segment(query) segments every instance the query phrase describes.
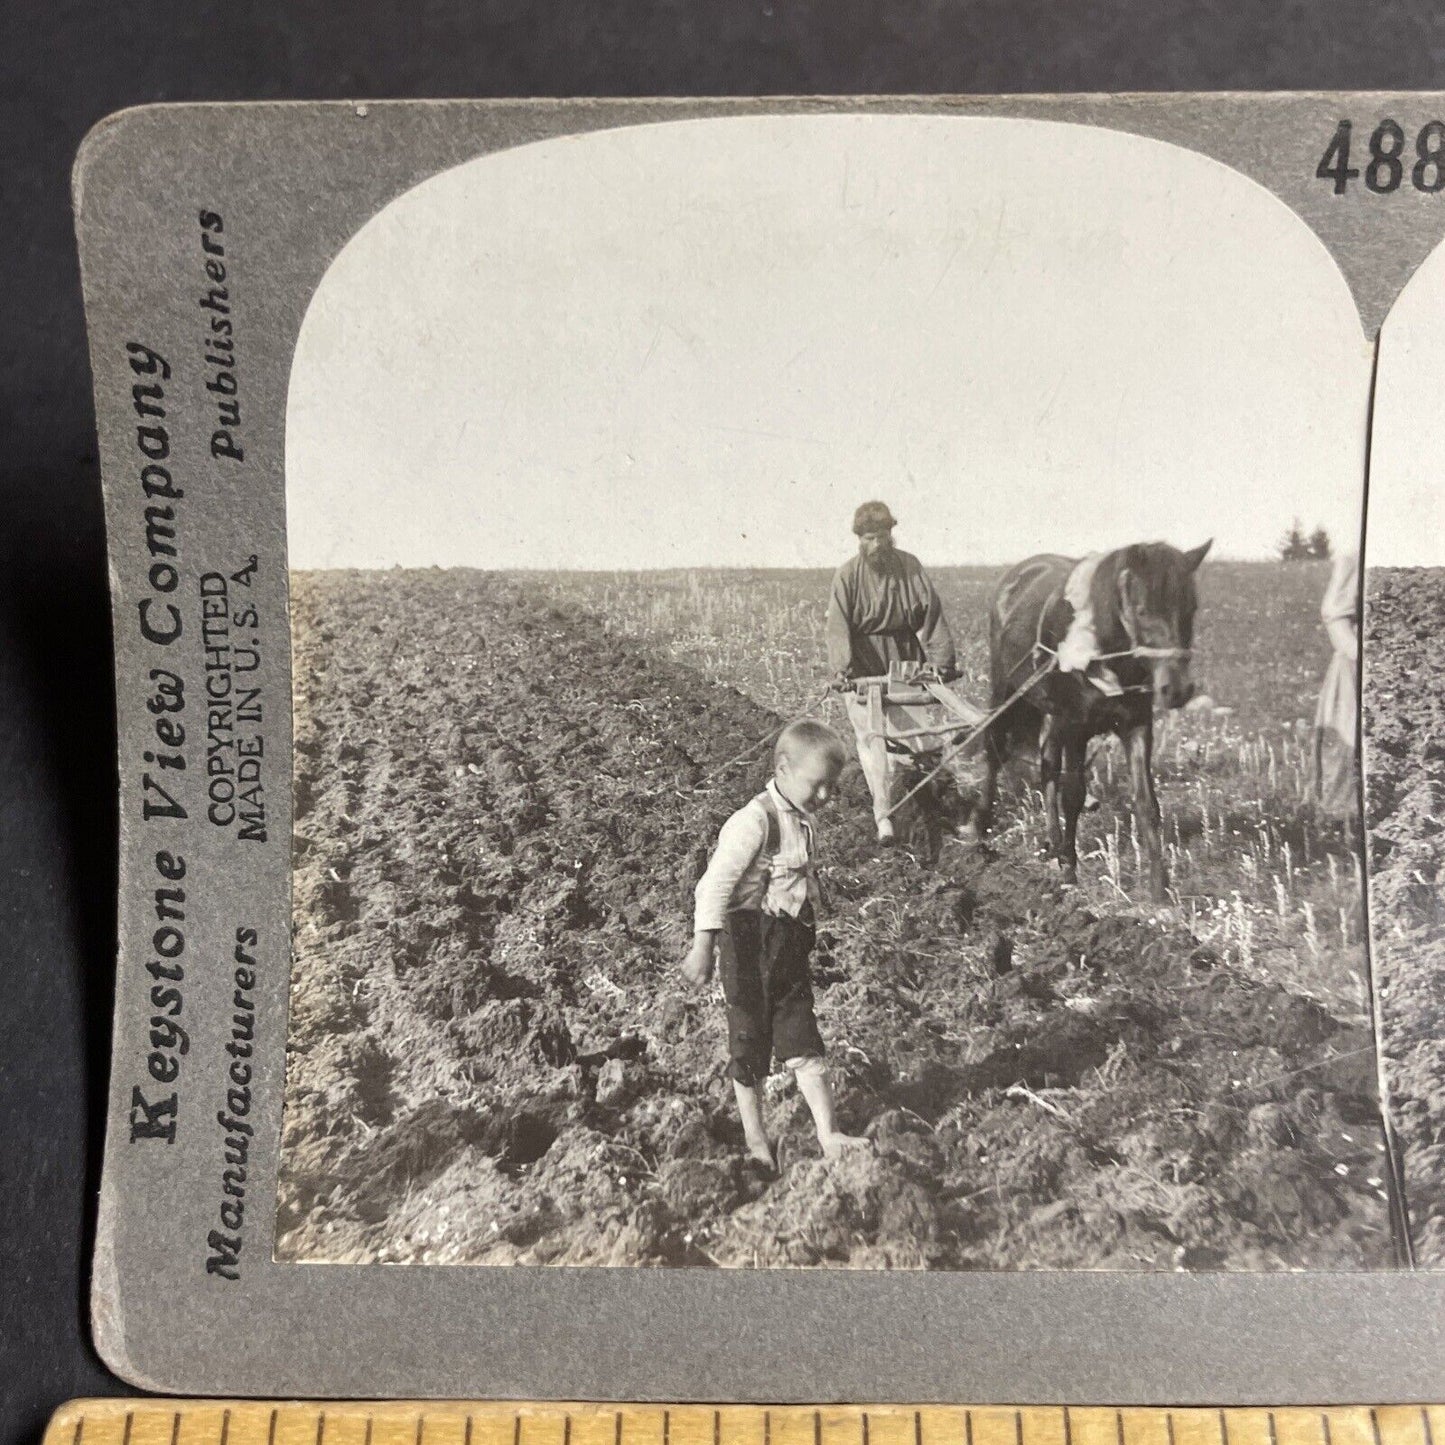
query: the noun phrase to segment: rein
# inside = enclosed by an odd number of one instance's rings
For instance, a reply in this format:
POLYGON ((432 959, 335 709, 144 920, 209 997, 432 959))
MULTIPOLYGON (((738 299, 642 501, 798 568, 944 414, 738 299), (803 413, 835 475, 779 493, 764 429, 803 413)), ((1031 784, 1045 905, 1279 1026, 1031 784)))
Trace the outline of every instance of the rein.
MULTIPOLYGON (((1192 656, 1192 648, 1171 648, 1136 645, 1126 650, 1094 655, 1089 661, 1109 661, 1127 658, 1146 659, 1160 659, 1187 658, 1192 656)), ((1035 649, 1050 656, 1057 657, 1057 650, 1039 641, 1035 649)))
POLYGON ((1165 660, 1179 658, 1188 658, 1192 656, 1192 648, 1174 648, 1154 647, 1138 644, 1124 651, 1098 655, 1094 660, 1099 661, 1117 660, 1121 658, 1154 659, 1165 660))

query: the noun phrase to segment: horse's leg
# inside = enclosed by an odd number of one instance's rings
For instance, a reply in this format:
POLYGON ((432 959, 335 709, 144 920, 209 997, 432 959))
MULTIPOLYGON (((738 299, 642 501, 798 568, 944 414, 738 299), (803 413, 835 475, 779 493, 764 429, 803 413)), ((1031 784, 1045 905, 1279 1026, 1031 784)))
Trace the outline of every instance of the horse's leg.
POLYGON ((1081 732, 1071 730, 1064 741, 1061 786, 1063 812, 1063 836, 1062 865, 1064 882, 1071 883, 1077 882, 1077 862, 1076 841, 1078 821, 1086 799, 1086 761, 1087 739, 1081 732))
POLYGON ((1167 899, 1167 877, 1163 859, 1161 816, 1152 774, 1152 717, 1125 731, 1123 739, 1129 761, 1134 819, 1147 871, 1151 896, 1158 903, 1167 899))
POLYGON ((1045 715, 1040 736, 1040 775, 1047 832, 1049 856, 1062 860, 1062 842, 1059 813, 1059 781, 1062 759, 1062 740, 1061 729, 1052 715, 1045 715))

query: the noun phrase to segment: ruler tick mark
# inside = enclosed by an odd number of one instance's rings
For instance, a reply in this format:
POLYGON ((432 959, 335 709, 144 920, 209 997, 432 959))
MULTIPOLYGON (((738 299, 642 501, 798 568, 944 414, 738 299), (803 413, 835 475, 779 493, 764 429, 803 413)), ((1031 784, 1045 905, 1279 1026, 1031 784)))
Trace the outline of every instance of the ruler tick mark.
MULTIPOLYGON (((121 1417, 124 1430, 112 1445, 245 1445, 245 1437, 256 1435, 255 1445, 343 1445, 342 1437, 354 1430, 355 1413, 347 1412, 340 1435, 328 1427, 329 1403, 269 1405, 265 1435, 251 1427, 260 1423, 260 1414, 235 1437, 234 1406, 205 1422, 197 1419, 197 1407, 159 1399, 142 1408, 106 1413, 106 1431, 121 1417), (284 1441, 279 1430, 283 1412, 288 1426, 284 1441)), ((613 1439, 607 1445, 742 1445, 787 1445, 782 1434, 774 1438, 771 1410, 760 1407, 733 1411, 724 1432, 721 1407, 713 1407, 711 1436, 686 1424, 681 1436, 673 1434, 671 1411, 659 1402, 655 1407, 634 1407, 634 1415, 615 1408, 613 1439), (624 1418, 640 1426, 624 1437, 624 1418)), ((1284 1411, 1286 1425, 1302 1427, 1312 1407, 1319 1432, 1313 1445, 1351 1445, 1357 1435, 1362 1445, 1445 1445, 1445 1429, 1436 1442, 1431 1408, 1417 1405, 1417 1434, 1411 1434, 1405 1409, 1385 1414, 1386 1405, 1346 1407, 1316 1404, 1299 1411, 1284 1411), (1333 1429, 1338 1419, 1344 1432, 1337 1440, 1333 1429)), ((1114 1437, 1107 1445, 1192 1445, 1193 1421, 1203 1428, 1206 1412, 1184 1411, 1185 1432, 1181 1437, 1174 1410, 1160 1407, 1130 1411, 1135 1430, 1116 1407, 1114 1437)), ((847 1414, 856 1412, 854 1445, 888 1445, 882 1437, 874 1441, 871 1409, 858 1405, 832 1409, 830 1430, 824 1431, 821 1405, 786 1411, 784 1436, 811 1417, 812 1429, 804 1445, 847 1445, 847 1414)), ((911 1405, 884 1412, 885 1436, 889 1435, 889 1419, 903 1426, 911 1415, 912 1429, 900 1437, 901 1445, 989 1445, 989 1432, 976 1439, 972 1409, 959 1406, 963 1428, 954 1437, 942 1412, 925 1433, 920 1406, 911 1405)), ((540 1445, 561 1416, 561 1440, 552 1434, 553 1445, 586 1445, 573 1428, 573 1414, 556 1405, 541 1411, 526 1402, 513 1402, 513 1430, 503 1445, 540 1445), (549 1427, 534 1439, 523 1428, 535 1408, 549 1427)), ((363 1413, 364 1441, 354 1445, 386 1445, 374 1436, 378 1417, 387 1430, 400 1431, 409 1418, 413 1425, 405 1445, 444 1445, 449 1430, 429 1430, 431 1412, 410 1401, 363 1413)), ((1280 1411, 1263 1408, 1242 1413, 1243 1433, 1236 1436, 1230 1410, 1216 1407, 1214 1445, 1248 1445, 1265 1423, 1265 1438, 1256 1445, 1298 1445, 1280 1427, 1280 1411)), ((1011 1407, 1014 1437, 1006 1445, 1039 1445, 1050 1419, 1060 1423, 1055 1445, 1091 1445, 1089 1420, 1085 1420, 1085 1436, 1076 1438, 1071 1406, 1060 1406, 1024 1421, 1023 1409, 1011 1407)), ((102 1445, 87 1416, 78 1411, 51 1436, 52 1445, 102 1445)), ((488 1445, 476 1434, 474 1413, 466 1412, 460 1445, 488 1445)), ((997 1433, 1004 1411, 990 1412, 990 1428, 997 1433)), ((1085 1413, 1103 1425, 1108 1415, 1085 1413)), ((501 1426, 506 1406, 500 1416, 488 1417, 501 1426)), ((584 1418, 605 1422, 605 1413, 584 1418)))

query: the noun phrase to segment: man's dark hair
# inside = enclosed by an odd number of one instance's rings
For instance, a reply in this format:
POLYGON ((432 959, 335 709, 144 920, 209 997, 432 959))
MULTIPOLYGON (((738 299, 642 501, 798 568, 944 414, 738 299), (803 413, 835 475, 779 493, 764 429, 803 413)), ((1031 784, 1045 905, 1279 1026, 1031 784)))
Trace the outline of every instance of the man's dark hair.
POLYGON ((896 521, 887 505, 879 500, 864 502, 856 510, 853 518, 852 529, 855 535, 890 529, 897 525, 896 521))

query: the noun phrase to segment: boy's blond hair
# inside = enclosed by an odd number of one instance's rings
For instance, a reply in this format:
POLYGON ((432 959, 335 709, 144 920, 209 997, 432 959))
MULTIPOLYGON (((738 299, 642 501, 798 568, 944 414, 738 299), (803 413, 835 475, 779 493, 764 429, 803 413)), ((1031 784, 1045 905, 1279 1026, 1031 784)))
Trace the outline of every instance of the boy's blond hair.
POLYGON ((774 746, 773 763, 775 768, 785 758, 794 763, 803 757, 821 753, 830 759, 839 770, 846 765, 848 754, 843 741, 833 729, 821 721, 807 718, 791 722, 781 732, 774 746))

